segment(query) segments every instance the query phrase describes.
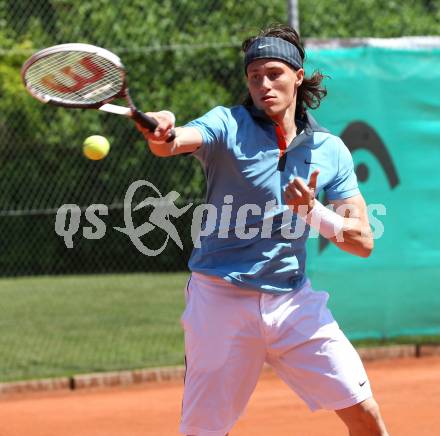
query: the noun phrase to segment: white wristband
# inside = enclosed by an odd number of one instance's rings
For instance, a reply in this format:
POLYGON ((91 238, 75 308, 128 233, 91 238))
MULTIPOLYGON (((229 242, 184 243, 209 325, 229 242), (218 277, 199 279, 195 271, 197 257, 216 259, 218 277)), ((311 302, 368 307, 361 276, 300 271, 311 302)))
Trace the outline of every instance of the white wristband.
POLYGON ((314 206, 311 211, 311 212, 304 216, 304 214, 299 214, 310 226, 318 230, 320 234, 324 237, 328 239, 336 236, 340 234, 344 227, 344 218, 326 207, 321 203, 315 199, 314 206))

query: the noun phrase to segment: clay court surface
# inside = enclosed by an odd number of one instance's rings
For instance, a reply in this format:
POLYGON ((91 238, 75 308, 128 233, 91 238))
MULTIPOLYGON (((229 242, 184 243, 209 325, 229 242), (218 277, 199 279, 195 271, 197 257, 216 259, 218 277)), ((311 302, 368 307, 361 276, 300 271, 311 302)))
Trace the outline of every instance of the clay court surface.
MULTIPOLYGON (((9 396, 0 399, 0 436, 115 436, 178 435, 178 426, 182 387, 181 382, 171 381, 118 388, 107 388, 99 390, 65 391, 9 396)), ((367 367, 375 394, 382 407, 391 435, 406 436, 440 435, 440 357, 424 357, 419 359, 413 358, 368 362, 367 367)), ((321 436, 346 435, 344 427, 332 412, 322 411, 311 413, 293 393, 271 372, 266 372, 261 378, 245 413, 231 432, 231 436, 279 436, 284 435, 321 436)))

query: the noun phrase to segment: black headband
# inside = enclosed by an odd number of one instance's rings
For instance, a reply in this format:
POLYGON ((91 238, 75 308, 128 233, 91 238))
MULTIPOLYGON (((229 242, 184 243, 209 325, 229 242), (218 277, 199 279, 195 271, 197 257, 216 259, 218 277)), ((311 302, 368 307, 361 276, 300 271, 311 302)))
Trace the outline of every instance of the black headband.
POLYGON ((303 67, 302 59, 299 51, 297 47, 284 39, 275 37, 259 37, 249 47, 245 54, 245 72, 249 64, 254 61, 259 59, 272 58, 285 61, 295 69, 298 69, 303 67))

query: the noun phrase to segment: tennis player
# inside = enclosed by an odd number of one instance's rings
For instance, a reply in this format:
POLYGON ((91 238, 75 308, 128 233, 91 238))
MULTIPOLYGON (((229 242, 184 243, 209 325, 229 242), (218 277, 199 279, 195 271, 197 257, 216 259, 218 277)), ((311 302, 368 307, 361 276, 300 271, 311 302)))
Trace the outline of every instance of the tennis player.
POLYGON ((173 115, 165 111, 150 113, 160 124, 153 134, 139 126, 154 154, 163 157, 189 152, 202 163, 207 179, 207 204, 219 211, 213 232, 203 232, 199 248, 194 248, 189 264, 192 273, 186 288, 186 308, 182 316, 187 367, 180 429, 183 434, 198 436, 224 436, 229 432, 244 409, 256 385, 263 364, 267 362, 312 410, 323 409, 334 410, 347 426, 351 436, 388 435, 360 357, 338 326, 327 306, 328 294, 323 291, 314 291, 305 273, 306 259, 305 245, 311 225, 342 250, 366 258, 374 248, 364 200, 359 190, 350 153, 341 140, 319 125, 307 110, 318 107, 326 92, 321 83, 323 76, 316 71, 309 79, 304 76, 303 62, 305 53, 297 32, 288 26, 278 26, 267 29, 243 42, 244 66, 249 95, 245 103, 231 108, 217 107, 185 126, 176 129, 176 139, 170 143, 165 142, 174 124, 173 115), (322 189, 336 211, 330 211, 316 199, 322 189))

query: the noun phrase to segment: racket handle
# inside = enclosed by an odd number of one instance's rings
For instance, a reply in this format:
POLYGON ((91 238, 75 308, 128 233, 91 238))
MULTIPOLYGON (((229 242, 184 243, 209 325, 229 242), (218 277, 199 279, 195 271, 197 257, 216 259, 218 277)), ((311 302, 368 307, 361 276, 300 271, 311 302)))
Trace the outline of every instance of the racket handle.
MULTIPOLYGON (((142 112, 136 109, 132 109, 131 118, 139 124, 152 132, 157 128, 158 124, 156 120, 148 116, 142 112)), ((174 140, 176 136, 175 131, 176 130, 172 129, 169 136, 166 141, 168 143, 174 141, 174 140)))
POLYGON ((132 119, 143 127, 146 128, 152 132, 157 128, 158 124, 156 120, 146 115, 142 112, 136 109, 132 109, 131 116, 132 119))
POLYGON ((166 144, 167 143, 173 142, 176 137, 175 130, 173 129, 171 129, 170 134, 166 140, 166 144))

